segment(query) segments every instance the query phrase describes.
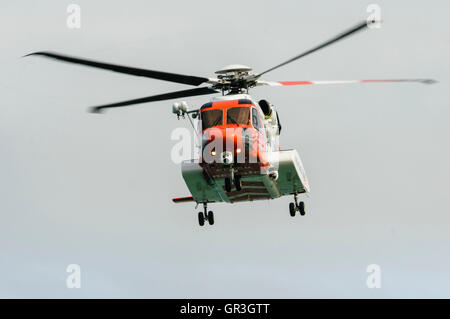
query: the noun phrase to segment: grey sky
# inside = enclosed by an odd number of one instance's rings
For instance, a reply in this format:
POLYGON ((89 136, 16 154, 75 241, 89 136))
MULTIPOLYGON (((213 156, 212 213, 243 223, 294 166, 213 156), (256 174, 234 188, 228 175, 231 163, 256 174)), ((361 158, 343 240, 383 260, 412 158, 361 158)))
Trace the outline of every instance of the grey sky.
MULTIPOLYGON (((171 131, 180 125, 188 127, 188 122, 178 122, 171 113, 172 100, 109 111, 103 116, 86 113, 87 106, 188 88, 181 85, 70 65, 37 57, 21 58, 26 53, 49 50, 127 65, 209 77, 222 66, 233 63, 247 64, 260 72, 291 57, 367 17, 366 6, 374 1, 132 1, 52 1, 3 1, 0 5, 0 91, 1 95, 0 122, 0 297, 93 297, 178 298, 257 297, 287 298, 338 297, 450 297, 450 219, 449 76, 450 26, 448 1, 377 1, 382 10, 383 28, 361 33, 306 58, 267 74, 264 80, 329 80, 374 78, 431 77, 441 82, 432 86, 416 84, 380 84, 253 89, 254 98, 266 98, 277 106, 283 126, 281 146, 299 150, 311 185, 311 197, 306 199, 307 216, 292 219, 287 211, 291 198, 249 203, 214 205, 216 226, 199 228, 193 204, 174 205, 170 198, 189 195, 178 166, 170 161, 171 131), (66 6, 72 2, 81 5, 82 29, 74 30, 66 28, 66 6), (366 266, 373 263, 382 266, 382 289, 366 288, 366 266), (82 271, 82 289, 66 289, 67 264, 80 264, 82 271)), ((201 105, 208 97, 187 98, 190 105, 201 105)))

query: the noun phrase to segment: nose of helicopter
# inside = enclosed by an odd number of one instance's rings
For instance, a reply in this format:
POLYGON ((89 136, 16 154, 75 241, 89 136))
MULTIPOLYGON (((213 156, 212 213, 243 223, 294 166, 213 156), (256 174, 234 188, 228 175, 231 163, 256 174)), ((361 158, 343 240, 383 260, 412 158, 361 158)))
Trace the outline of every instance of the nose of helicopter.
POLYGON ((209 132, 205 132, 206 134, 203 145, 203 157, 209 162, 221 163, 227 165, 234 163, 238 163, 245 162, 245 159, 252 155, 252 151, 253 149, 251 144, 253 140, 253 129, 239 127, 237 128, 227 128, 219 129, 217 128, 209 132))
POLYGON ((243 133, 242 135, 243 128, 222 128, 220 129, 216 129, 207 136, 207 143, 211 143, 215 144, 215 148, 234 153, 241 151, 242 145, 242 141, 243 133))

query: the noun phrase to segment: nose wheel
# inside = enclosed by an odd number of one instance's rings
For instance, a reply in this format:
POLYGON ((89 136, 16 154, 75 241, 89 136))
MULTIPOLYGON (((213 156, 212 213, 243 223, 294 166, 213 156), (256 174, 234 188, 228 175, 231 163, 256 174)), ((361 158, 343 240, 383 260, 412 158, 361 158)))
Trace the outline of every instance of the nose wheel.
POLYGON ((235 175, 234 178, 234 184, 237 191, 241 191, 242 187, 241 176, 239 175, 235 175))
POLYGON ((204 226, 206 221, 211 225, 214 225, 214 213, 211 211, 207 211, 207 203, 203 203, 204 208, 204 212, 199 212, 198 215, 198 221, 200 226, 204 226))
POLYGON ((297 195, 295 192, 294 197, 294 202, 292 202, 289 204, 289 208, 290 216, 295 217, 297 211, 299 212, 301 216, 304 216, 306 213, 305 209, 305 205, 303 201, 298 202, 297 195))
POLYGON ((224 183, 225 181, 225 188, 226 192, 231 192, 232 187, 232 183, 231 178, 227 177, 226 176, 224 183))
POLYGON ((241 176, 237 174, 234 174, 234 170, 232 167, 230 171, 230 176, 225 178, 224 183, 225 181, 225 188, 226 192, 230 192, 232 188, 233 183, 237 191, 241 191, 242 187, 242 185, 241 176))

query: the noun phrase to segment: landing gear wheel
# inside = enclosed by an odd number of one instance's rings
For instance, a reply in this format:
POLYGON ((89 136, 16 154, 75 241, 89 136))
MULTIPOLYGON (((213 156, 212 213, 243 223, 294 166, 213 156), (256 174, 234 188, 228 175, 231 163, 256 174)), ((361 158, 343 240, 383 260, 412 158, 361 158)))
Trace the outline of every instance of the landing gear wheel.
POLYGON ((235 175, 234 179, 234 183, 237 191, 241 191, 242 187, 241 176, 239 175, 235 175))
POLYGON ((295 217, 296 211, 295 203, 291 202, 289 205, 290 216, 293 217, 295 217))
POLYGON ((205 216, 203 212, 199 212, 198 215, 198 221, 200 226, 204 226, 205 222, 205 216))
POLYGON ((304 216, 306 214, 305 210, 305 206, 303 201, 301 201, 300 203, 299 201, 298 209, 300 213, 301 216, 304 216))
POLYGON ((226 179, 225 177, 225 188, 226 192, 230 192, 232 187, 231 183, 231 179, 227 177, 226 179))
POLYGON ((214 225, 214 215, 212 211, 209 211, 207 215, 208 222, 210 225, 214 225))

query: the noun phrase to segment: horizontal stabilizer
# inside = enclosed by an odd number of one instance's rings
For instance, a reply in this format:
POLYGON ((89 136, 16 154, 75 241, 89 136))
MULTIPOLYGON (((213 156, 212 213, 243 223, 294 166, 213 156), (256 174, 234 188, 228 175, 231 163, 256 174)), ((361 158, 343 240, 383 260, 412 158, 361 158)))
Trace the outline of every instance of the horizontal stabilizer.
POLYGON ((192 196, 187 196, 189 197, 184 197, 174 198, 172 199, 174 203, 191 202, 195 201, 194 200, 192 196))

